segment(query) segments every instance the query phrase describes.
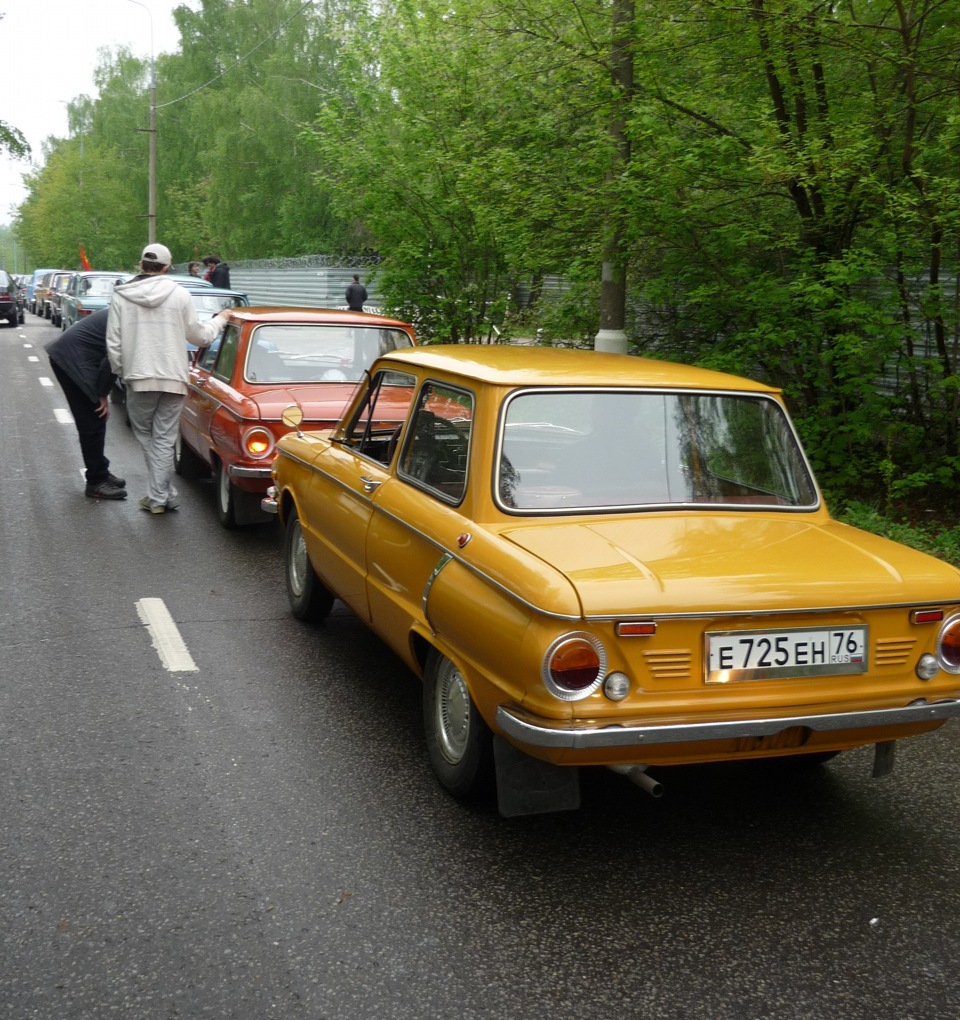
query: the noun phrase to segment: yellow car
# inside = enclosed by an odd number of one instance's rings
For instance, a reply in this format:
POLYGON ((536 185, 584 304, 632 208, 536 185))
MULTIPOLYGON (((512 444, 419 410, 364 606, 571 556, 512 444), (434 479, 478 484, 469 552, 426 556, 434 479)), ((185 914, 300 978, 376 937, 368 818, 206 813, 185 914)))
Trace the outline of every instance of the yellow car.
POLYGON ((666 362, 572 350, 468 345, 399 350, 375 361, 334 431, 289 434, 280 440, 265 509, 279 513, 284 527, 284 566, 289 600, 298 618, 323 618, 338 597, 422 677, 426 745, 439 782, 456 797, 472 797, 494 776, 501 812, 509 816, 578 806, 578 766, 612 766, 655 794, 661 789, 647 767, 767 757, 816 763, 854 746, 875 744, 874 774, 890 770, 895 740, 932 731, 960 712, 960 572, 943 562, 831 519, 778 391, 758 382, 666 362))

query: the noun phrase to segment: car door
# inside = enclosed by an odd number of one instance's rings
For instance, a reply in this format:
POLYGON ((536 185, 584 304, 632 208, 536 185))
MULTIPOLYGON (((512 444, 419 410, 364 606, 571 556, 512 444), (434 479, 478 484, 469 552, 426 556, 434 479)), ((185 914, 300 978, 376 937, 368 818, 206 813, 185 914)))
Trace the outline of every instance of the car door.
POLYGON ((413 375, 393 370, 381 370, 370 379, 342 433, 316 461, 309 502, 303 523, 311 559, 318 573, 332 591, 364 620, 371 620, 366 587, 366 552, 367 532, 381 488, 391 482, 390 464, 395 458, 398 437, 413 395, 416 381, 413 375))
POLYGON ((69 285, 61 299, 61 323, 64 329, 68 328, 76 322, 76 310, 80 286, 82 277, 74 276, 71 280, 69 285))
POLYGON ((181 417, 181 430, 184 439, 208 464, 212 463, 212 451, 211 428, 213 419, 226 398, 229 404, 230 384, 238 359, 241 340, 241 332, 238 326, 232 324, 227 326, 219 340, 201 352, 197 361, 191 368, 189 389, 181 417))
POLYGON ((473 395, 464 389, 428 379, 421 386, 392 465, 391 477, 377 491, 365 549, 367 596, 373 626, 401 656, 408 652, 408 635, 413 621, 423 621, 426 615, 425 600, 434 579, 464 535, 471 530, 461 509, 467 490, 474 402, 473 395))

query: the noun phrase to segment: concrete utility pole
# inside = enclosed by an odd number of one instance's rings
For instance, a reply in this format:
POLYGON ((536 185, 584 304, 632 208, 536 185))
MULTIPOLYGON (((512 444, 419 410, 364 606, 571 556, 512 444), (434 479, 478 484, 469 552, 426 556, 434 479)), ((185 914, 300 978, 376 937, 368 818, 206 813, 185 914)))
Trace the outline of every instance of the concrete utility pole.
POLYGON ((625 330, 626 282, 626 264, 623 252, 623 218, 616 192, 618 180, 630 161, 630 143, 626 128, 626 116, 634 86, 634 72, 632 39, 634 16, 634 0, 614 0, 611 54, 611 73, 616 94, 609 127, 615 155, 607 174, 607 215, 603 253, 599 330, 595 338, 595 351, 627 353, 628 346, 625 330))
POLYGON ((152 13, 147 5, 137 0, 127 0, 144 9, 148 15, 150 26, 150 99, 149 125, 148 129, 149 139, 148 176, 148 231, 147 244, 154 243, 156 238, 156 74, 152 13))

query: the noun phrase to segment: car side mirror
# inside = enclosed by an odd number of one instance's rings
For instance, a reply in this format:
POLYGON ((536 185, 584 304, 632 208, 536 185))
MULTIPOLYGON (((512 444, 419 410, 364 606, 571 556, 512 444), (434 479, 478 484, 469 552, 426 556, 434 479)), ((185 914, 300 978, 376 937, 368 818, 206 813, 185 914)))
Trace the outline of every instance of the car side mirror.
POLYGON ((299 428, 305 418, 302 409, 297 405, 289 405, 281 412, 281 421, 289 427, 297 430, 298 435, 301 435, 299 428))

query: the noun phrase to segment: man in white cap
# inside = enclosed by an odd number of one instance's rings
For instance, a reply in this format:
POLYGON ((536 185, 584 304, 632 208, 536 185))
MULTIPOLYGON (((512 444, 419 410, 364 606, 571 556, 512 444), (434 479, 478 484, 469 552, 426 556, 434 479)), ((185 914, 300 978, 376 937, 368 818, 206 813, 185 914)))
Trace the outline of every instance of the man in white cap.
POLYGON ((188 391, 189 365, 186 341, 205 348, 219 335, 226 321, 223 312, 206 323, 199 322, 189 291, 165 276, 172 262, 170 249, 154 242, 145 248, 139 262, 141 272, 127 283, 115 285, 107 322, 106 341, 111 370, 125 382, 128 413, 133 432, 143 449, 148 473, 148 492, 138 505, 153 515, 177 509, 177 493, 173 483, 175 442, 184 400, 188 391))

